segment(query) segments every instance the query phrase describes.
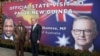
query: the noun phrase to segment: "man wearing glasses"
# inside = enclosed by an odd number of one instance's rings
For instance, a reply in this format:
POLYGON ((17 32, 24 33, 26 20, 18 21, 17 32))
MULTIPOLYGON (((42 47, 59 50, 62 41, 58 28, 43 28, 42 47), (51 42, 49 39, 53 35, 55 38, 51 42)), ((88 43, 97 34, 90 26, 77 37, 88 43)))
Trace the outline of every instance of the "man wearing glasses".
POLYGON ((95 48, 93 44, 93 40, 96 38, 97 34, 97 28, 96 23, 91 17, 87 16, 79 16, 81 17, 77 17, 73 23, 73 27, 71 32, 73 37, 75 41, 75 45, 74 46, 75 50, 88 50, 89 52, 93 52, 93 51, 95 48))

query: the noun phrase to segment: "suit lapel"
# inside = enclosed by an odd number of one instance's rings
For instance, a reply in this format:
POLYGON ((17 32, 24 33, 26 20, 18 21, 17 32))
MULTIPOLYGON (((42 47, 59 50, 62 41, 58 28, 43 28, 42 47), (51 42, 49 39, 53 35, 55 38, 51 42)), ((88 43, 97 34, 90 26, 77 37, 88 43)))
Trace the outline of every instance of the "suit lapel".
POLYGON ((37 25, 37 24, 33 26, 32 30, 34 31, 36 29, 37 25))

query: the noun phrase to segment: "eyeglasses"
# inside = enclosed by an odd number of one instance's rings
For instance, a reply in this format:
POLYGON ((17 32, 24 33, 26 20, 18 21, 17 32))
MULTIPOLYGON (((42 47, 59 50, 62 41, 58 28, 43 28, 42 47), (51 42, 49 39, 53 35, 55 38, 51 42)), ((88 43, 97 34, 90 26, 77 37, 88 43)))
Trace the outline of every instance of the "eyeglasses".
POLYGON ((74 33, 78 35, 82 33, 84 33, 85 35, 89 35, 94 31, 92 30, 87 30, 89 29, 83 30, 77 29, 73 29, 74 33))

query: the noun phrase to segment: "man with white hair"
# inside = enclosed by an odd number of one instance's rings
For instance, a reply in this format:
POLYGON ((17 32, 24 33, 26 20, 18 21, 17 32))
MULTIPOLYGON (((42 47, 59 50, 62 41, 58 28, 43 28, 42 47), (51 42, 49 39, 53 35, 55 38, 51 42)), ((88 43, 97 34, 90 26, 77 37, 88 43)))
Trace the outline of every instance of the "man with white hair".
POLYGON ((97 33, 97 28, 96 23, 93 18, 92 18, 88 16, 81 16, 79 17, 78 17, 74 20, 72 30, 71 32, 73 37, 75 41, 75 45, 74 46, 75 50, 88 50, 89 52, 93 52, 93 51, 95 48, 93 42, 93 41, 96 37, 98 32, 97 33))

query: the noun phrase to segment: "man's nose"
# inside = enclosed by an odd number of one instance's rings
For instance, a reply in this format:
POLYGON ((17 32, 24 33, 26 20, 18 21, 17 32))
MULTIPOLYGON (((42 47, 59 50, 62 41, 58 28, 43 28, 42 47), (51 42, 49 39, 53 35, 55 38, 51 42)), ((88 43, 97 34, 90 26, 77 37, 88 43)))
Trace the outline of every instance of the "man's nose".
POLYGON ((9 27, 7 27, 7 30, 12 29, 9 27))
POLYGON ((81 31, 80 36, 85 36, 85 31, 81 31))

